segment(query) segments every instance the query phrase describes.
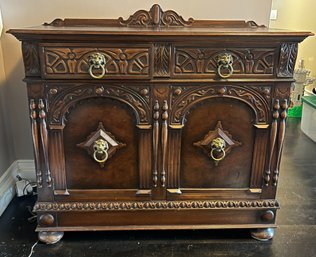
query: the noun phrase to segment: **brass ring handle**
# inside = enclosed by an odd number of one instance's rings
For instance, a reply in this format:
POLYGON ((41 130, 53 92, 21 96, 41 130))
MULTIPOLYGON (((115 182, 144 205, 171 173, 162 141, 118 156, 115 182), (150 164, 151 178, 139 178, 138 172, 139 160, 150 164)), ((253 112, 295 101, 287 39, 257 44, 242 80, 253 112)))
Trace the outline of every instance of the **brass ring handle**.
POLYGON ((230 77, 233 73, 234 72, 233 68, 231 64, 228 65, 220 64, 218 67, 217 71, 219 76, 222 78, 226 78, 230 77), (227 74, 223 74, 221 70, 223 69, 227 69, 229 72, 227 74))
POLYGON ((99 163, 103 163, 108 159, 108 155, 107 151, 95 151, 93 155, 95 161, 99 163), (97 155, 98 153, 100 154, 104 154, 104 158, 102 159, 98 159, 97 155))
POLYGON ((102 164, 103 163, 108 159, 108 152, 107 152, 109 148, 107 141, 106 141, 102 139, 99 139, 95 141, 93 147, 94 150, 93 157, 95 161, 102 164), (105 156, 101 159, 98 158, 97 154, 98 154, 104 155, 105 156))
POLYGON ((214 161, 220 161, 224 159, 226 154, 224 149, 219 150, 222 152, 222 156, 219 158, 215 158, 213 154, 214 151, 218 149, 214 148, 213 148, 210 153, 211 157, 214 161))
POLYGON ((224 159, 226 154, 225 150, 226 144, 224 140, 220 137, 216 137, 218 138, 214 138, 211 142, 211 150, 210 155, 212 159, 216 162, 218 162, 224 159), (222 156, 218 158, 217 159, 214 155, 214 151, 221 152, 222 154, 222 156))
POLYGON ((218 65, 217 71, 218 75, 222 78, 226 78, 230 77, 233 73, 234 72, 233 65, 233 58, 231 54, 227 53, 223 53, 217 57, 217 67, 218 65), (228 72, 227 73, 223 73, 223 70, 228 70, 228 72))
POLYGON ((105 62, 105 57, 103 54, 99 53, 96 53, 89 56, 88 62, 90 65, 88 70, 91 77, 97 79, 101 79, 105 74, 106 73, 105 66, 106 60, 105 62), (101 69, 101 74, 99 75, 94 74, 94 70, 96 69, 97 70, 101 69))
POLYGON ((94 67, 96 69, 97 69, 95 65, 91 65, 89 68, 89 72, 90 76, 96 79, 101 79, 105 74, 105 68, 104 66, 100 66, 100 67, 102 70, 101 74, 99 75, 95 75, 93 72, 94 67))

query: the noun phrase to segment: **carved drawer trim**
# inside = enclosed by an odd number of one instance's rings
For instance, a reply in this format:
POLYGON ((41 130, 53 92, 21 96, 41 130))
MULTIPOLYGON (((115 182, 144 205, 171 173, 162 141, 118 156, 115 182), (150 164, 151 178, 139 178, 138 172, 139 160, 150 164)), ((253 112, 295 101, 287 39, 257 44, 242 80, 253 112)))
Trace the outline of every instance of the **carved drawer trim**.
POLYGON ((151 77, 150 50, 150 46, 129 47, 117 46, 113 47, 109 46, 99 46, 93 47, 82 45, 79 46, 63 44, 62 46, 42 46, 41 49, 42 73, 45 78, 85 78, 92 79, 89 73, 89 65, 88 60, 91 55, 97 53, 101 53, 105 58, 105 75, 102 79, 115 78, 128 78, 147 79, 151 77))
POLYGON ((174 57, 172 69, 172 77, 199 76, 217 76, 217 71, 218 67, 217 62, 218 57, 223 53, 227 53, 231 55, 233 59, 233 69, 234 71, 232 76, 248 76, 250 75, 263 76, 261 75, 270 76, 274 75, 276 59, 276 49, 272 48, 214 48, 198 46, 197 47, 193 46, 187 47, 178 46, 173 49, 174 53, 174 57))

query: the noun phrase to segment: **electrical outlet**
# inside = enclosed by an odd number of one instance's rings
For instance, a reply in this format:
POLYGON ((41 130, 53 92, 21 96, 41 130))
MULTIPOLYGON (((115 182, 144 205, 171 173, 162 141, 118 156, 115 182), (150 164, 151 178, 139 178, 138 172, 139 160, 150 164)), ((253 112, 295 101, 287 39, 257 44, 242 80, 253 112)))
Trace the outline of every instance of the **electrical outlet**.
POLYGON ((275 10, 271 10, 270 15, 270 20, 277 20, 278 10, 274 9, 275 10))

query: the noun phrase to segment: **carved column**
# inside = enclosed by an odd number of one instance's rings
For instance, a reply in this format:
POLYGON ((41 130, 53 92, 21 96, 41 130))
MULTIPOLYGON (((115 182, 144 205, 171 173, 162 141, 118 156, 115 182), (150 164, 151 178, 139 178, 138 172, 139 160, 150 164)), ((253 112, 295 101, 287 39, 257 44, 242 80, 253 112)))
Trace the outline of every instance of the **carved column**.
POLYGON ((152 168, 152 152, 151 133, 152 127, 149 125, 147 125, 142 126, 138 126, 139 130, 139 143, 138 147, 139 165, 139 189, 137 192, 138 195, 147 195, 151 194, 152 178, 151 174, 152 168))
POLYGON ((39 188, 42 188, 42 174, 40 162, 39 151, 39 137, 37 119, 37 114, 36 109, 37 107, 34 99, 31 99, 30 102, 30 111, 31 125, 32 139, 34 151, 34 157, 36 173, 36 178, 37 184, 39 188))
POLYGON ((252 170, 251 175, 252 173, 250 184, 250 188, 251 190, 256 189, 260 189, 262 186, 262 179, 264 172, 267 148, 267 144, 269 132, 268 127, 270 126, 267 124, 256 124, 255 127, 255 139, 252 166, 252 170))
POLYGON ((49 162, 49 157, 48 153, 49 149, 48 144, 48 134, 46 122, 46 115, 44 101, 41 99, 39 99, 38 107, 39 111, 40 125, 40 133, 42 146, 43 156, 44 154, 45 173, 47 186, 50 187, 52 186, 52 181, 49 162))
POLYGON ((168 105, 166 100, 164 100, 162 108, 162 112, 163 111, 161 116, 162 120, 162 130, 161 134, 162 150, 162 162, 161 181, 161 186, 164 187, 165 187, 166 181, 166 159, 167 153, 168 135, 168 126, 167 122, 168 118, 168 105))
POLYGON ((279 107, 280 109, 279 100, 277 99, 274 100, 273 108, 273 112, 272 116, 273 118, 271 126, 270 136, 269 149, 268 166, 265 172, 264 177, 264 182, 265 186, 268 186, 270 181, 271 175, 272 160, 275 148, 275 146, 277 135, 278 122, 279 114, 279 107))
POLYGON ((278 139, 277 156, 276 167, 274 171, 273 178, 273 186, 276 186, 278 182, 280 164, 284 141, 285 135, 285 125, 286 127, 285 121, 287 117, 288 102, 287 99, 284 99, 281 104, 280 121, 279 129, 278 134, 278 139))
POLYGON ((153 115, 153 163, 154 161, 153 168, 153 172, 152 176, 153 184, 154 187, 157 187, 158 177, 158 154, 159 134, 159 103, 157 99, 153 107, 154 112, 153 115))
POLYGON ((50 141, 49 148, 50 168, 54 178, 54 193, 58 195, 67 195, 68 193, 67 189, 66 176, 66 172, 64 154, 63 130, 64 126, 52 126, 50 128, 49 143, 50 141))

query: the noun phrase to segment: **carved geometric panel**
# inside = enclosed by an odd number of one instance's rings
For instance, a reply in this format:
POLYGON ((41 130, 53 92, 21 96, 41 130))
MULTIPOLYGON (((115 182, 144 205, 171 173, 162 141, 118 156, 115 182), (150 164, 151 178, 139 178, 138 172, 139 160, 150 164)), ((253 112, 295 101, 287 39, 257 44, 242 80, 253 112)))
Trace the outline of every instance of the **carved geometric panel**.
POLYGON ((218 56, 224 52, 227 52, 232 55, 233 61, 233 65, 234 74, 263 74, 272 75, 274 71, 274 65, 275 53, 274 49, 262 49, 240 48, 221 49, 207 48, 186 48, 180 47, 175 49, 175 62, 174 73, 175 75, 196 74, 216 74, 218 66, 217 63, 218 56))
POLYGON ((49 47, 47 46, 43 48, 45 71, 44 71, 47 76, 52 75, 61 75, 68 74, 68 75, 84 77, 88 76, 89 64, 88 60, 91 55, 97 53, 101 53, 105 58, 105 74, 111 76, 144 76, 148 77, 149 73, 149 48, 95 48, 73 47, 49 47))
POLYGON ((116 152, 118 150, 121 148, 126 146, 126 144, 118 141, 115 138, 110 132, 105 131, 105 129, 102 122, 99 122, 99 124, 97 130, 93 132, 88 136, 86 140, 76 145, 79 147, 85 149, 88 153, 89 155, 93 156, 94 154, 94 146, 95 142, 99 140, 103 140, 107 143, 108 147, 107 154, 108 154, 108 158, 107 159, 111 158, 116 152))
MULTIPOLYGON (((241 145, 242 143, 237 141, 233 139, 232 135, 227 131, 223 129, 221 122, 219 120, 214 130, 210 130, 204 137, 203 139, 197 142, 194 142, 193 145, 203 149, 203 152, 208 155, 211 161, 212 159, 212 144, 213 140, 217 138, 221 138, 225 143, 225 146, 223 150, 225 153, 224 157, 225 156, 234 148, 241 145)), ((217 165, 218 161, 215 161, 215 165, 217 165)))

